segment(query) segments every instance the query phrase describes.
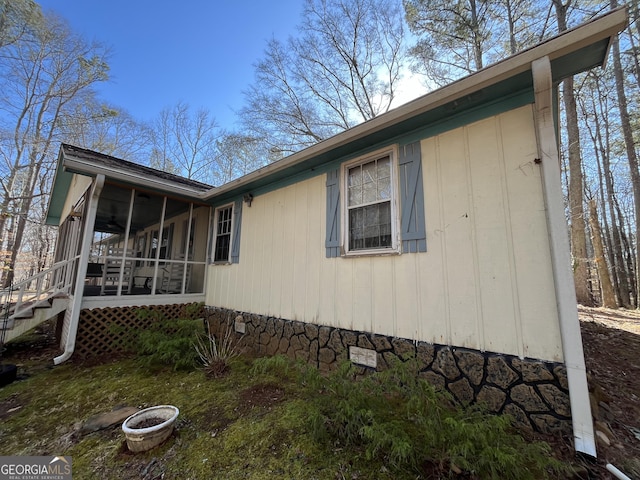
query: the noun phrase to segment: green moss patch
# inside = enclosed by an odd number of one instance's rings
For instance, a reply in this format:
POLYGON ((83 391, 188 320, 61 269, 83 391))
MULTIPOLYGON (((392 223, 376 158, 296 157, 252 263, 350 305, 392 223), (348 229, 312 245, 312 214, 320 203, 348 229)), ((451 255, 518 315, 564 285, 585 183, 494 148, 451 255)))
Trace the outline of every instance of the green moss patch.
POLYGON ((530 459, 530 455, 548 455, 548 450, 527 448, 504 423, 486 419, 479 412, 455 413, 444 399, 440 410, 421 403, 421 397, 435 402, 436 394, 422 383, 409 382, 405 372, 394 375, 360 377, 347 367, 325 378, 313 369, 277 357, 257 360, 235 359, 226 377, 211 379, 202 370, 178 371, 169 366, 151 370, 135 358, 123 359, 96 366, 66 364, 50 369, 39 369, 30 377, 0 389, 0 403, 13 411, 0 422, 0 451, 5 455, 72 455, 74 477, 85 479, 189 478, 260 479, 286 478, 323 479, 349 478, 406 479, 427 478, 436 471, 440 478, 457 475, 451 468, 454 457, 462 472, 459 478, 477 478, 473 468, 486 468, 465 457, 465 449, 477 455, 474 445, 485 445, 484 436, 495 444, 495 450, 486 451, 487 458, 502 459, 510 471, 502 471, 499 464, 492 478, 515 478, 511 458, 520 456, 529 471, 522 478, 544 478, 553 472, 544 458, 530 459), (165 443, 148 452, 133 454, 127 450, 120 425, 87 434, 81 433, 83 422, 97 414, 110 411, 121 405, 143 408, 159 404, 172 404, 180 409, 175 432, 165 443), (435 431, 426 435, 421 427, 433 424, 423 418, 431 408, 439 414, 439 429, 451 427, 452 434, 443 441, 435 431), (431 440, 435 448, 429 449, 421 444, 431 440), (446 445, 449 440, 459 438, 459 444, 446 445))

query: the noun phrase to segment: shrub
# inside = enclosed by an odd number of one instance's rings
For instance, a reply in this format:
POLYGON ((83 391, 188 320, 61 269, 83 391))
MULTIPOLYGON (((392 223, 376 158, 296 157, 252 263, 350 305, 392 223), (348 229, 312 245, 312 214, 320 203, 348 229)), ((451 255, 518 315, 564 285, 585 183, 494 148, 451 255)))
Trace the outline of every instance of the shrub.
POLYGON ((463 408, 454 406, 450 396, 436 391, 432 385, 419 378, 415 362, 410 361, 406 363, 399 362, 387 371, 360 376, 352 365, 347 362, 325 379, 323 394, 317 394, 310 398, 309 425, 314 438, 321 442, 329 442, 345 448, 360 449, 368 459, 376 458, 393 468, 423 473, 426 464, 451 474, 465 472, 474 478, 501 479, 541 479, 568 469, 552 457, 547 443, 528 443, 512 429, 509 417, 489 414, 478 407, 463 408))
POLYGON ((143 318, 151 318, 152 322, 145 328, 135 328, 127 330, 122 342, 137 355, 142 366, 153 369, 169 366, 176 370, 190 370, 197 367, 199 358, 193 347, 198 335, 204 331, 202 319, 181 318, 175 319, 168 319, 159 312, 144 309, 139 309, 138 315, 143 318))

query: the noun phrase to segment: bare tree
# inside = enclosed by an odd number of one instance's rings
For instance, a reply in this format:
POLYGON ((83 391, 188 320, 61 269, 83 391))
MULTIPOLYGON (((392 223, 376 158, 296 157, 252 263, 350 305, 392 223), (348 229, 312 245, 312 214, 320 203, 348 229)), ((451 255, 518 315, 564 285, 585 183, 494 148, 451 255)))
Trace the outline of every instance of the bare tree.
POLYGON ((187 104, 180 102, 173 107, 163 110, 152 128, 152 143, 151 166, 192 179, 200 180, 204 182, 211 181, 211 162, 215 152, 215 147, 218 136, 218 125, 208 110, 202 109, 193 112, 187 104))
POLYGON ((414 65, 415 70, 426 74, 429 79, 440 85, 444 85, 460 77, 481 69, 485 66, 485 58, 490 48, 495 16, 492 10, 499 3, 482 0, 405 0, 404 3, 409 29, 420 38, 411 51, 417 61, 414 65))
MULTIPOLYGON (((577 301, 584 305, 592 305, 593 301, 589 289, 589 261, 587 249, 585 212, 583 200, 584 180, 582 165, 579 127, 573 77, 567 77, 562 83, 562 96, 566 122, 569 177, 568 191, 571 241, 571 248, 573 260, 573 267, 577 301)), ((551 0, 555 9, 558 28, 561 32, 568 29, 568 14, 573 0, 568 0, 564 4, 562 0, 551 0)))
POLYGON ((151 126, 151 149, 149 163, 151 167, 170 173, 179 174, 179 169, 175 164, 172 158, 172 124, 171 114, 169 109, 163 109, 151 126))
POLYGON ((40 7, 32 0, 0 0, 0 49, 5 46, 14 44, 31 33, 43 21, 40 7))
POLYGON ((624 257, 621 220, 615 207, 616 203, 616 194, 614 172, 612 168, 612 156, 615 162, 617 156, 612 145, 612 141, 617 141, 617 134, 620 129, 615 117, 610 118, 609 111, 615 107, 615 85, 611 80, 612 72, 598 71, 592 70, 587 76, 582 93, 578 98, 581 111, 582 122, 585 127, 583 131, 588 132, 592 144, 596 170, 595 174, 602 212, 602 223, 606 257, 609 267, 611 279, 618 301, 618 305, 627 308, 631 306, 629 291, 629 274, 624 257))
POLYGON ((412 67, 414 71, 425 74, 429 81, 442 86, 462 76, 467 75, 535 43, 540 35, 540 19, 544 18, 539 1, 530 0, 404 0, 407 21, 411 32, 419 38, 411 50, 414 61, 412 67))
MULTIPOLYGON (((624 84, 624 76, 620 55, 619 41, 617 37, 613 39, 612 52, 614 73, 620 119, 626 154, 628 162, 633 193, 636 230, 640 222, 640 173, 638 160, 629 113, 627 97, 624 84)), ((636 305, 640 307, 640 302, 637 300, 640 293, 640 277, 637 273, 640 266, 640 238, 636 233, 635 237, 636 269, 636 279, 637 283, 634 287, 634 296, 636 300, 636 305)), ((611 0, 611 8, 617 7, 617 0, 611 0)))
POLYGON ((83 95, 83 102, 75 102, 61 117, 58 137, 64 142, 140 163, 148 163, 148 152, 151 141, 151 132, 149 126, 136 120, 123 109, 101 102, 92 95, 83 95))
POLYGON ((247 174, 271 162, 271 152, 260 139, 235 132, 223 132, 220 136, 216 143, 215 168, 213 168, 213 185, 220 185, 247 174))
MULTIPOLYGON (((63 113, 96 83, 107 79, 108 67, 106 61, 109 51, 97 43, 88 43, 70 31, 67 24, 55 16, 49 15, 42 18, 42 23, 35 23, 19 40, 3 47, 0 59, 0 90, 3 94, 0 98, 1 131, 0 138, 0 169, 3 178, 0 182, 0 231, 4 249, 11 252, 8 265, 13 268, 22 244, 23 236, 34 197, 47 193, 40 190, 41 178, 51 174, 57 151, 57 145, 53 146, 63 113)), ((4 276, 3 285, 7 285, 13 280, 13 270, 4 276)))
POLYGON ((246 105, 239 114, 251 136, 264 139, 272 147, 276 147, 284 152, 293 152, 387 111, 392 105, 404 63, 404 34, 401 5, 398 0, 306 0, 298 35, 283 42, 273 39, 268 43, 263 59, 256 64, 256 77, 254 83, 245 91, 246 105))
POLYGON ((598 216, 596 200, 593 198, 589 200, 589 222, 594 252, 594 256, 596 267, 600 282, 599 281, 602 294, 602 306, 609 308, 615 308, 618 306, 616 300, 605 257, 604 247, 602 239, 602 235, 598 216))
MULTIPOLYGON (((506 53, 512 55, 537 43, 547 35, 548 14, 545 10, 542 2, 535 0, 500 0, 496 6, 496 12, 501 26, 496 30, 500 35, 496 35, 501 45, 497 52, 501 58, 506 53)), ((496 61, 497 57, 490 60, 496 61)))

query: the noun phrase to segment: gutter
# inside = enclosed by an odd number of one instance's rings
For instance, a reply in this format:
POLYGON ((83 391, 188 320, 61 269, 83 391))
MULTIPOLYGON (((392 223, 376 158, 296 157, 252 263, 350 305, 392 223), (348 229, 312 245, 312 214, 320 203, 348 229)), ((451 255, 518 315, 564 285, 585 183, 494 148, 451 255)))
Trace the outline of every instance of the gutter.
POLYGON ((78 262, 74 293, 71 307, 69 325, 64 352, 53 359, 54 365, 58 365, 68 360, 74 352, 79 320, 79 315, 83 297, 83 289, 91 246, 95 220, 97 212, 98 201, 105 182, 105 175, 99 174, 96 178, 92 188, 91 196, 89 202, 88 212, 85 222, 80 255, 78 262))

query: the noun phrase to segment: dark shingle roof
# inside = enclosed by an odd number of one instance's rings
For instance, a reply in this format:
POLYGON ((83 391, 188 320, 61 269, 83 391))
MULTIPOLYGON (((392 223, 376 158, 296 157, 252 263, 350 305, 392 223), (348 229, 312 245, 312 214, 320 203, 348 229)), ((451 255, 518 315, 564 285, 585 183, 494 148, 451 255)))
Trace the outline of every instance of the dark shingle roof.
POLYGON ((206 191, 214 187, 204 183, 138 164, 90 150, 67 144, 62 144, 61 148, 66 155, 70 155, 82 160, 98 164, 101 166, 127 172, 136 175, 151 177, 186 186, 202 192, 206 191))

